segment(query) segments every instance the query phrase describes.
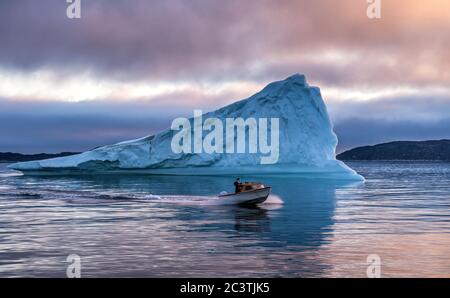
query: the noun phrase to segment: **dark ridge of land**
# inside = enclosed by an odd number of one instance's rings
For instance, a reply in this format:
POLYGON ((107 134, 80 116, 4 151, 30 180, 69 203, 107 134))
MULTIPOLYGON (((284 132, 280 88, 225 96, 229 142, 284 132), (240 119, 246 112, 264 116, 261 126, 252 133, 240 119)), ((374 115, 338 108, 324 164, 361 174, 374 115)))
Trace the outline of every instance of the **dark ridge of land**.
POLYGON ((337 159, 342 160, 418 160, 441 161, 450 161, 450 140, 444 139, 442 140, 416 141, 397 141, 369 146, 358 147, 344 152, 337 155, 337 159))
POLYGON ((0 162, 20 162, 38 160, 68 156, 77 154, 79 153, 73 152, 63 152, 55 154, 40 153, 38 154, 26 154, 7 152, 0 152, 0 162))

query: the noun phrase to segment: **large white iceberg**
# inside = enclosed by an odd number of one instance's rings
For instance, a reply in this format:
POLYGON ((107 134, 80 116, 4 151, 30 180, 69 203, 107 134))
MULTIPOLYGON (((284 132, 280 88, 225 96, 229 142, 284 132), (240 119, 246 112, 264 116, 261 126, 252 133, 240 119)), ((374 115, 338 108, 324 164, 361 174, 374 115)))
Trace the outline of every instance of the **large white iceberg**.
POLYGON ((358 180, 364 179, 342 162, 335 159, 335 150, 337 143, 337 138, 333 131, 331 122, 319 88, 308 86, 304 75, 296 74, 286 79, 271 83, 258 93, 246 99, 234 103, 212 112, 204 114, 203 118, 216 118, 224 120, 228 118, 279 118, 279 158, 276 164, 260 164, 260 154, 244 153, 238 154, 216 153, 174 153, 171 147, 171 142, 176 131, 168 129, 157 134, 134 140, 119 143, 102 147, 76 155, 37 161, 23 162, 10 165, 10 168, 29 174, 52 173, 90 173, 121 172, 176 175, 216 175, 231 174, 274 175, 283 174, 298 175, 311 178, 324 178, 358 180))

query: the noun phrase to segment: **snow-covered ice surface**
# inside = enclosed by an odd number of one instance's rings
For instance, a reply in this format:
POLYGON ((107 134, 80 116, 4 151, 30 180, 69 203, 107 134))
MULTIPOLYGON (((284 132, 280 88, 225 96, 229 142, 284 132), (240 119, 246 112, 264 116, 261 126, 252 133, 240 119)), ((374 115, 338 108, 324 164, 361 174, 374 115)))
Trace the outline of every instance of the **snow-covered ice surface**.
POLYGON ((195 154, 173 153, 171 147, 171 143, 174 132, 170 128, 154 135, 102 147, 76 155, 38 161, 22 162, 11 165, 10 168, 29 174, 51 173, 55 174, 127 172, 153 174, 186 175, 216 175, 233 174, 282 175, 286 174, 303 176, 309 178, 323 178, 357 180, 365 179, 343 163, 335 159, 335 150, 337 142, 328 113, 319 88, 308 86, 304 75, 296 74, 286 79, 271 83, 255 95, 203 115, 203 119, 214 117, 223 121, 227 118, 279 118, 280 133, 279 138, 279 158, 277 163, 269 165, 260 164, 261 155, 248 153, 236 154, 205 153, 195 154))

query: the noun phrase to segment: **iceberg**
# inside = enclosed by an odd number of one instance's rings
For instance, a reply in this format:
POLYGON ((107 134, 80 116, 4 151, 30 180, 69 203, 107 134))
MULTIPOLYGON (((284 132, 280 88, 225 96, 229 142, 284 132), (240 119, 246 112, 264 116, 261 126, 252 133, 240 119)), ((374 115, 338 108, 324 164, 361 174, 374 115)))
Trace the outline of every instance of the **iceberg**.
MULTIPOLYGON (((231 118, 277 118, 279 122, 279 155, 275 164, 260 164, 262 154, 245 152, 232 154, 224 153, 195 153, 173 152, 171 145, 172 139, 177 132, 169 128, 157 134, 101 147, 76 155, 29 162, 21 162, 10 165, 9 168, 28 174, 109 173, 137 173, 171 175, 297 175, 309 178, 324 178, 362 181, 365 179, 341 161, 336 160, 335 151, 338 140, 336 136, 324 102, 318 87, 309 86, 304 75, 296 74, 284 80, 273 82, 251 97, 236 102, 212 112, 203 114, 203 118, 215 118, 225 120, 231 118)), ((189 118, 190 123, 194 123, 194 118, 189 118)))

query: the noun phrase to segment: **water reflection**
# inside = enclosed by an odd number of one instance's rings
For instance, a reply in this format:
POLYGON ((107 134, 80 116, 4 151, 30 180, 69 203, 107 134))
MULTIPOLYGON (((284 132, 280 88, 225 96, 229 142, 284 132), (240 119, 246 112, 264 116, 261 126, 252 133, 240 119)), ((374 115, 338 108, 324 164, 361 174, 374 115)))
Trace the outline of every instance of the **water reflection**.
POLYGON ((253 233, 270 232, 270 218, 268 215, 268 211, 262 208, 258 207, 236 207, 234 209, 235 223, 234 228, 239 232, 249 232, 253 233))
POLYGON ((448 276, 450 245, 450 195, 450 165, 377 163, 357 163, 352 165, 368 179, 366 183, 351 184, 347 182, 311 180, 291 176, 277 177, 240 177, 250 181, 261 181, 272 186, 274 197, 282 200, 282 204, 264 204, 254 209, 220 204, 217 194, 224 190, 232 191, 234 177, 204 177, 121 175, 85 176, 56 176, 36 177, 0 175, 0 206, 2 210, 0 246, 0 276, 64 276, 67 254, 79 253, 84 263, 83 276, 160 276, 229 277, 238 275, 243 277, 288 276, 365 276, 366 256, 373 253, 381 254, 385 276, 448 276))
MULTIPOLYGON (((29 188, 35 191, 42 191, 47 190, 51 193, 63 189, 62 197, 68 194, 72 197, 77 193, 85 199, 90 197, 96 198, 98 202, 109 197, 116 200, 123 200, 145 198, 144 203, 151 203, 168 204, 179 211, 178 218, 185 220, 193 219, 198 220, 208 220, 212 216, 222 220, 223 225, 227 224, 230 216, 234 217, 236 230, 246 230, 256 232, 265 232, 264 236, 285 245, 305 246, 318 246, 322 244, 325 235, 331 231, 336 203, 336 189, 361 187, 361 183, 356 184, 347 182, 311 180, 288 176, 280 177, 264 177, 263 182, 272 186, 273 194, 282 199, 283 205, 278 206, 279 211, 270 204, 266 204, 257 209, 246 209, 219 205, 217 194, 224 190, 232 191, 233 177, 210 177, 206 176, 194 177, 179 176, 105 175, 99 176, 65 176, 21 177, 17 179, 23 188, 29 188), (219 206, 210 206, 212 201, 219 206), (208 214, 197 210, 208 210, 208 214), (187 210, 180 207, 192 207, 187 210), (155 197, 148 197, 149 193, 155 197)), ((262 177, 244 177, 250 181, 260 181, 262 177)))

